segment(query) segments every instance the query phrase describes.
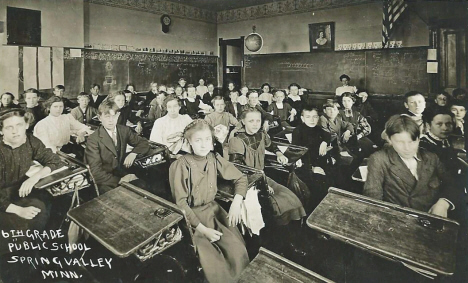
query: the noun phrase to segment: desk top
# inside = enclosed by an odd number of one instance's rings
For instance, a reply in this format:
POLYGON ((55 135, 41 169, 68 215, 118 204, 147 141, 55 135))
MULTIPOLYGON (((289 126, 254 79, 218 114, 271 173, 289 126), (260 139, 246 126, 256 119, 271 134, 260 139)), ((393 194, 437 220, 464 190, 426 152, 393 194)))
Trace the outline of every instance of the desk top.
POLYGON ((334 282, 315 273, 264 248, 260 248, 259 253, 246 268, 239 277, 238 282, 244 282, 248 283, 253 282, 280 282, 284 283, 313 282, 334 282))
MULTIPOLYGON (((243 165, 233 163, 236 167, 238 169, 247 176, 248 182, 248 188, 250 188, 260 181, 265 179, 263 171, 250 167, 243 165)), ((218 194, 226 199, 231 200, 234 196, 234 187, 230 181, 227 181, 218 179, 218 194)))
POLYGON ((64 170, 45 177, 41 179, 37 184, 36 182, 35 188, 39 189, 43 189, 55 184, 59 183, 72 177, 77 175, 86 173, 88 170, 86 165, 71 157, 61 152, 57 153, 68 168, 64 170))
POLYGON ((91 235, 99 242, 116 255, 120 257, 126 257, 132 254, 152 240, 160 232, 164 229, 172 226, 183 219, 183 215, 173 210, 172 205, 166 201, 139 188, 128 184, 122 184, 122 185, 104 194, 69 211, 68 216, 76 223, 91 235), (173 212, 163 218, 154 214, 160 208, 171 210, 173 212))
POLYGON ((392 260, 399 261, 414 267, 439 274, 452 275, 455 269, 455 254, 457 235, 460 224, 451 220, 397 205, 337 189, 331 187, 328 194, 307 219, 307 225, 336 239, 392 260))
MULTIPOLYGON (((277 142, 278 141, 273 141, 288 159, 288 164, 285 165, 287 166, 291 166, 300 159, 307 153, 308 149, 308 148, 287 143, 277 142)), ((277 166, 284 166, 277 162, 277 158, 276 155, 274 155, 266 154, 265 157, 266 165, 277 166)))

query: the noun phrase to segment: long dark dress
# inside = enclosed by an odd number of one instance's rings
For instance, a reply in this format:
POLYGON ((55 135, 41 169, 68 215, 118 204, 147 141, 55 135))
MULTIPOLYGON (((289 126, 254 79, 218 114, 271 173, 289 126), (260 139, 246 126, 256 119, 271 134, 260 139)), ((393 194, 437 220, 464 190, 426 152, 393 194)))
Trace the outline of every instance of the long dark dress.
MULTIPOLYGON (((229 142, 229 150, 230 160, 233 161, 243 163, 248 166, 262 170, 264 169, 265 149, 275 152, 279 150, 276 146, 272 145, 269 136, 263 132, 258 132, 253 135, 248 135, 243 128, 235 137, 231 138, 229 142)), ((306 215, 302 203, 294 193, 287 188, 268 177, 267 178, 267 184, 274 190, 274 194, 270 198, 273 208, 277 224, 282 225, 288 224, 292 220, 299 220, 306 215)))
POLYGON ((196 229, 193 238, 206 279, 210 282, 234 282, 249 262, 247 251, 242 237, 237 228, 229 226, 227 215, 226 211, 216 203, 215 198, 217 190, 217 175, 224 179, 233 181, 236 193, 245 197, 247 190, 247 178, 232 164, 217 154, 210 153, 205 157, 193 155, 184 155, 172 164, 169 171, 169 177, 172 194, 177 205, 186 212, 189 223, 194 229, 201 223, 206 227, 217 230, 223 234, 219 240, 213 243, 196 229))
MULTIPOLYGON (((42 190, 33 190, 27 197, 20 198, 18 192, 21 184, 29 178, 25 175, 34 160, 49 168, 53 171, 64 165, 58 156, 52 153, 50 149, 45 148, 44 144, 37 138, 30 134, 27 134, 26 142, 17 148, 13 148, 1 141, 0 142, 0 228, 7 231, 12 230, 22 230, 33 229, 40 230, 44 228, 49 218, 50 205, 50 201, 48 193, 42 190), (40 213, 30 220, 24 219, 13 213, 5 213, 10 204, 15 204, 24 207, 33 206, 41 209, 40 213)), ((7 240, 0 236, 0 254, 8 247, 3 243, 7 240)))

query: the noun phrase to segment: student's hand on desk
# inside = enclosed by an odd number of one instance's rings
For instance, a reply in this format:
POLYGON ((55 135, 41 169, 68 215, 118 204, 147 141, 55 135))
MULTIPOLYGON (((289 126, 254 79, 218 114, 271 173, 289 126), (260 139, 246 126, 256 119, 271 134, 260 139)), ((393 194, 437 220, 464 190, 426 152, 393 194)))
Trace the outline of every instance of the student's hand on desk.
POLYGON ((303 163, 301 159, 300 159, 296 162, 296 166, 298 167, 302 167, 303 165, 303 163))
POLYGON ((430 208, 429 213, 439 216, 447 218, 447 212, 450 207, 450 204, 446 201, 442 199, 440 199, 430 208))
POLYGON ((281 164, 283 165, 288 163, 288 158, 281 153, 279 151, 277 154, 277 161, 281 164))
POLYGON ((33 206, 25 207, 19 207, 19 205, 17 209, 15 212, 19 217, 30 220, 31 219, 35 218, 41 211, 42 210, 38 208, 33 206))
POLYGON ((228 215, 229 221, 229 225, 234 227, 235 226, 241 222, 241 206, 243 199, 242 195, 236 194, 232 203, 231 204, 228 215))
POLYGON ((319 150, 319 155, 322 156, 326 155, 327 153, 327 144, 326 142, 322 142, 320 145, 319 150))
POLYGON ((35 177, 35 175, 32 176, 22 183, 22 184, 19 190, 19 195, 20 197, 24 197, 28 196, 31 192, 34 186, 40 179, 39 177, 35 177))
POLYGON ((125 159, 123 164, 124 164, 125 167, 128 168, 132 166, 136 157, 137 157, 137 154, 135 153, 129 153, 125 159))

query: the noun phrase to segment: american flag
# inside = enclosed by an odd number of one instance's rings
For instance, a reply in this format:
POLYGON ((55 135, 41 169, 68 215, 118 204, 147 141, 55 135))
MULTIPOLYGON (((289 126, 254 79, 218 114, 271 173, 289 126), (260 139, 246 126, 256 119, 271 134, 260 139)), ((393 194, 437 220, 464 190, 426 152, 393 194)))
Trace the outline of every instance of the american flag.
POLYGON ((407 5, 404 0, 383 0, 383 16, 382 39, 382 48, 385 48, 388 43, 391 33, 395 23, 407 7, 407 5))

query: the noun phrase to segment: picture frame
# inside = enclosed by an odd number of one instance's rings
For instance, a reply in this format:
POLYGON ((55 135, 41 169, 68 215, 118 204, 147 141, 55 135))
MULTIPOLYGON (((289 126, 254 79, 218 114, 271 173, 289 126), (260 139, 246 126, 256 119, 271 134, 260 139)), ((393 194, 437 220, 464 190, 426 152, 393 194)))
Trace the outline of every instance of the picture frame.
POLYGON ((309 36, 310 50, 311 52, 322 51, 334 51, 335 41, 335 22, 325 22, 321 23, 317 23, 309 24, 309 36))

